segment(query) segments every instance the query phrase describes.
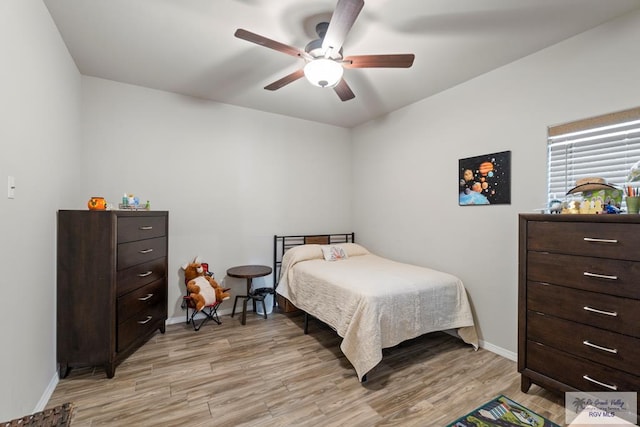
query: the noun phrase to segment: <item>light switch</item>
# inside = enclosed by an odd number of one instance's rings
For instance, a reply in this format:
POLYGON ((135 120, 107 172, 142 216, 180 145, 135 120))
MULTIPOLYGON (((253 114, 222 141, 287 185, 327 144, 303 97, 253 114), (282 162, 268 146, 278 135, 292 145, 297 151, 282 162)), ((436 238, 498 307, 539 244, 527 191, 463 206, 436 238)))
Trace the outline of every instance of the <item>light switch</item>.
POLYGON ((15 177, 13 176, 8 176, 8 198, 10 199, 14 199, 15 197, 15 177))

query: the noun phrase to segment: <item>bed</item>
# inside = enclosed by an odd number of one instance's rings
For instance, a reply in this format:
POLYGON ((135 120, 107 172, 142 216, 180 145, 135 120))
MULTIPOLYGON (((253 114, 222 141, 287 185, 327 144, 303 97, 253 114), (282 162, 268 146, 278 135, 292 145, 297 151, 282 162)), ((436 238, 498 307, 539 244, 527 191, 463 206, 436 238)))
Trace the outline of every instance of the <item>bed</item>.
POLYGON ((435 331, 455 331, 462 340, 478 349, 478 339, 472 314, 465 289, 460 279, 448 273, 395 261, 375 255, 354 242, 354 233, 305 236, 274 236, 274 272, 276 293, 302 311, 318 319, 330 326, 343 339, 340 348, 355 370, 360 381, 365 381, 367 373, 382 360, 382 349, 395 346, 404 341, 435 331))

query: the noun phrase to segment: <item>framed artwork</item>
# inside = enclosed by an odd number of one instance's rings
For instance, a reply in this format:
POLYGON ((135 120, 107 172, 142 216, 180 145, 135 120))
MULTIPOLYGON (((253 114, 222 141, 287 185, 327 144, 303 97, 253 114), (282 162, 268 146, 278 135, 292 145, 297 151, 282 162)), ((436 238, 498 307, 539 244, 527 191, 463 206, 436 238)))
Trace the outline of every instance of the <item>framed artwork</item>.
POLYGON ((482 205, 510 204, 511 156, 511 151, 506 151, 461 159, 459 161, 459 206, 482 205))

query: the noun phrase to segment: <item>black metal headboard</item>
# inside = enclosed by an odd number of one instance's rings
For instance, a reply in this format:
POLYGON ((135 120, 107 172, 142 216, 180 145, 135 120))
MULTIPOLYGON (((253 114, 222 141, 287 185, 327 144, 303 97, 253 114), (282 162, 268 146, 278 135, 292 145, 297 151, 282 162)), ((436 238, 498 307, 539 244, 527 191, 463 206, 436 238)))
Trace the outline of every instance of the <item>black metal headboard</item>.
POLYGON ((273 266, 274 290, 279 282, 282 259, 287 250, 296 246, 307 244, 327 244, 350 243, 355 243, 355 233, 331 234, 296 235, 284 236, 274 235, 273 266))

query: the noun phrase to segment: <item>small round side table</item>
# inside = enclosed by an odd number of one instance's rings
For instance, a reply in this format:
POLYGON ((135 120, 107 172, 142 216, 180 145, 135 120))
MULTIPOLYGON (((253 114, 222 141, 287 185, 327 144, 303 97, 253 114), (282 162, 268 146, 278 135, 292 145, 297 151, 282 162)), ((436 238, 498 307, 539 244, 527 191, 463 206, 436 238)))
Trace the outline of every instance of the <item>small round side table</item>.
POLYGON ((226 271, 228 276, 236 278, 245 278, 247 289, 246 295, 236 295, 231 317, 235 316, 235 311, 238 298, 243 298, 243 308, 241 322, 244 326, 246 323, 247 300, 251 299, 253 303, 253 308, 256 312, 256 301, 262 301, 265 320, 267 317, 267 313, 263 294, 259 294, 251 292, 252 282, 253 278, 266 276, 272 273, 272 268, 264 265, 243 265, 230 268, 226 271))

